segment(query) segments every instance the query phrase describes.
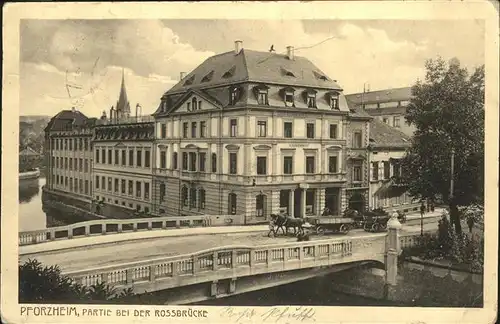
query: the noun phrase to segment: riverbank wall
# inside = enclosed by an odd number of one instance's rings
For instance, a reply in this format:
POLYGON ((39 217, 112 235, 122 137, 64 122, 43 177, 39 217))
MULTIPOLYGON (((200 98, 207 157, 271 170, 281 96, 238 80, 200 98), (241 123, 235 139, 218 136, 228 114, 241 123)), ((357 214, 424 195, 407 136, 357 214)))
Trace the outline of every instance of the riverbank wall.
POLYGON ((380 300, 390 301, 402 306, 433 307, 483 307, 483 275, 433 266, 429 264, 405 261, 398 268, 397 286, 385 286, 385 271, 373 268, 360 268, 342 272, 331 278, 333 289, 341 293, 380 300))

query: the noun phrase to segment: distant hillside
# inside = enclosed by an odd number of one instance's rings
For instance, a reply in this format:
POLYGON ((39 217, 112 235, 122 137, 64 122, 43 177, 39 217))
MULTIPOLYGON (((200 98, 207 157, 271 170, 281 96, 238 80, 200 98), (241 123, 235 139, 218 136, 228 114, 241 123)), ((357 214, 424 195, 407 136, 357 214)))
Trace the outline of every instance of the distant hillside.
POLYGON ((20 117, 19 121, 22 122, 32 123, 34 122, 43 120, 47 122, 49 121, 51 117, 50 116, 42 115, 28 115, 24 116, 20 116, 19 119, 20 117))

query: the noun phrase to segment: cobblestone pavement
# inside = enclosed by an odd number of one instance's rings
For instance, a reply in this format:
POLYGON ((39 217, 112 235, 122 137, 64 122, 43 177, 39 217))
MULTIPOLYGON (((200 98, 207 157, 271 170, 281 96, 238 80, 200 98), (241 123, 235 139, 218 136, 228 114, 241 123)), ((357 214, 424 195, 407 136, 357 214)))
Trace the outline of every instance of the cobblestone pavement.
MULTIPOLYGON (((285 236, 281 234, 277 237, 267 237, 267 232, 261 232, 226 234, 218 234, 176 237, 165 237, 139 241, 121 242, 114 244, 99 245, 59 251, 36 255, 37 259, 45 265, 59 265, 63 271, 72 271, 123 263, 191 253, 220 246, 241 245, 254 246, 270 244, 278 244, 286 242, 295 242, 296 238, 292 236, 285 236)), ((339 234, 327 234, 322 236, 312 235, 311 240, 320 240, 346 236, 339 234)), ((403 226, 402 232, 420 233, 420 226, 403 226)), ((370 234, 361 229, 351 230, 347 236, 355 237, 370 234)), ((424 230, 437 229, 437 223, 429 223, 424 225, 424 230)), ((25 255, 20 257, 20 261, 23 262, 35 256, 25 255)))

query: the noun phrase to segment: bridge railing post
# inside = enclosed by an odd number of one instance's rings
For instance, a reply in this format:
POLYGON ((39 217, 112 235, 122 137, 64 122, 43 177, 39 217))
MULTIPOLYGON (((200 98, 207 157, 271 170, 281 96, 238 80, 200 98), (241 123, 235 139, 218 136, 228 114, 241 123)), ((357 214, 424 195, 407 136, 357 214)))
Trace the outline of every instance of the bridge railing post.
POLYGON ((105 223, 101 225, 101 231, 102 235, 105 235, 106 233, 106 224, 105 223))
POLYGON ((67 235, 68 239, 72 239, 73 237, 73 228, 68 228, 67 233, 67 235))
POLYGON ((126 284, 132 284, 133 282, 133 269, 131 268, 127 269, 126 270, 126 284))
POLYGON ((136 232, 137 232, 138 228, 138 226, 137 222, 134 222, 133 225, 133 231, 136 232))
POLYGON ((193 264, 192 273, 195 274, 199 271, 200 261, 198 256, 193 256, 193 264))
POLYGON ((89 236, 90 234, 90 225, 86 225, 85 228, 85 236, 89 236))
POLYGON ((237 251, 235 250, 233 250, 231 256, 231 266, 232 268, 236 268, 237 266, 237 251))
POLYGON ((148 230, 152 230, 152 221, 148 221, 148 230))
POLYGON ((120 222, 117 226, 117 229, 118 233, 122 233, 123 229, 123 227, 121 223, 120 222))
POLYGON ((386 241, 387 242, 386 247, 386 284, 391 285, 397 285, 397 262, 399 251, 399 231, 402 226, 401 225, 397 218, 397 213, 393 213, 387 225, 388 231, 386 241))
POLYGON ((155 274, 156 266, 154 265, 150 265, 149 268, 149 281, 151 282, 155 281, 155 274))
POLYGON ((249 266, 252 267, 255 262, 255 250, 250 250, 249 253, 249 266))
POLYGON ((217 271, 218 267, 218 254, 219 253, 215 252, 213 254, 213 270, 216 271, 217 271))

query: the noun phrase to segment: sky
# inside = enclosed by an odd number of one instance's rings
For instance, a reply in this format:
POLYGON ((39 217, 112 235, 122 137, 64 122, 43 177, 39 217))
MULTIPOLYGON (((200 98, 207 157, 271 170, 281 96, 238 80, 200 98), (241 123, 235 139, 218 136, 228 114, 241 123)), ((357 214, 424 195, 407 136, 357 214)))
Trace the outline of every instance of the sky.
POLYGON ((284 53, 289 45, 296 47, 295 55, 306 57, 331 78, 337 80, 346 94, 363 91, 364 83, 372 90, 411 86, 418 78, 423 79, 425 72, 424 64, 427 59, 434 59, 440 56, 447 60, 455 57, 470 70, 484 63, 484 23, 480 20, 238 20, 200 20, 186 19, 164 20, 21 20, 20 38, 20 115, 55 115, 61 110, 75 107, 90 117, 97 117, 117 103, 122 75, 124 73, 128 97, 132 108, 139 102, 145 115, 151 113, 158 107, 161 96, 178 81, 180 72, 189 72, 210 56, 233 50, 235 40, 243 40, 243 48, 266 51, 273 45, 277 53, 284 53))

